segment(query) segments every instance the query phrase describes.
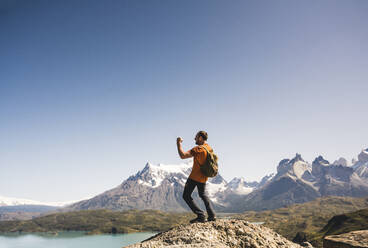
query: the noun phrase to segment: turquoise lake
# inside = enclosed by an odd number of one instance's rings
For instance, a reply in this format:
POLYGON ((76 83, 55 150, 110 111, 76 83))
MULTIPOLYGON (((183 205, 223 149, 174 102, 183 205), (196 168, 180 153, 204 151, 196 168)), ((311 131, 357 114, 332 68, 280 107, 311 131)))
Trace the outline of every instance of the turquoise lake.
POLYGON ((0 236, 0 248, 85 248, 118 248, 139 242, 148 238, 156 233, 142 233, 122 234, 110 235, 112 234, 92 235, 86 235, 82 232, 62 232, 57 235, 47 234, 10 234, 6 235, 2 234, 0 236))

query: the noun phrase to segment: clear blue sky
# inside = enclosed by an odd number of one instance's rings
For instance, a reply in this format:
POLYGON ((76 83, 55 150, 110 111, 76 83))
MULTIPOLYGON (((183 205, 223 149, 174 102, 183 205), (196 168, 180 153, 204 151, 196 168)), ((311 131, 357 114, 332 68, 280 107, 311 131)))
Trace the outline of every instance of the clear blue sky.
POLYGON ((199 129, 209 132, 209 142, 221 158, 220 173, 228 180, 241 175, 247 180, 258 180, 266 174, 274 172, 280 159, 293 157, 298 151, 310 163, 317 155, 322 155, 331 162, 342 156, 350 160, 368 145, 367 125, 368 121, 368 1, 141 1, 137 0, 105 1, 38 1, 0 0, 0 195, 47 201, 72 200, 94 195, 116 186, 143 167, 147 161, 154 163, 179 163, 175 142, 178 135, 184 138, 184 149, 190 149, 194 144, 194 135, 199 129))

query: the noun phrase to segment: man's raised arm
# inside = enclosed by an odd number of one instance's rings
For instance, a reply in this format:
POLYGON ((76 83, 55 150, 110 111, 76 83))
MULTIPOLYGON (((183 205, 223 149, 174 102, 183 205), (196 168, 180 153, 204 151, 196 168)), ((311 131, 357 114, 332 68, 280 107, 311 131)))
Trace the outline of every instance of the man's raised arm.
POLYGON ((182 144, 181 144, 183 140, 181 139, 183 138, 179 137, 177 139, 177 145, 178 153, 181 159, 185 159, 188 158, 193 157, 191 153, 190 154, 190 150, 186 152, 183 151, 182 144))

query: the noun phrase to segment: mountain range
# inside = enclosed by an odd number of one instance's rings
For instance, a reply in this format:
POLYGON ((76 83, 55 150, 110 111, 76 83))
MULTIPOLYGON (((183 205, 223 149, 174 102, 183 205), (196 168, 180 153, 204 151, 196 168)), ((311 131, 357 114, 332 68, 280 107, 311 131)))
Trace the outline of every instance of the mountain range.
MULTIPOLYGON (((260 210, 273 209, 290 205, 296 203, 301 203, 325 196, 342 196, 363 197, 368 195, 368 149, 364 149, 358 156, 358 160, 350 166, 344 157, 331 163, 319 155, 311 164, 303 160, 302 156, 298 153, 293 159, 282 159, 277 166, 277 173, 264 176, 260 182, 246 182, 243 177, 235 178, 228 182, 219 174, 215 177, 210 179, 207 184, 207 189, 209 196, 216 211, 227 212, 240 212, 248 210, 260 210)), ((63 209, 68 210, 98 209, 102 208, 116 210, 139 209, 155 209, 167 211, 184 211, 189 210, 182 198, 182 194, 186 180, 190 173, 192 166, 192 160, 186 163, 175 165, 154 164, 149 163, 140 171, 133 175, 116 187, 92 198, 72 204, 63 209)), ((201 203, 196 192, 193 198, 201 203)))
POLYGON ((23 206, 28 205, 33 206, 37 205, 38 206, 46 206, 59 207, 63 207, 73 203, 77 201, 58 202, 44 202, 27 199, 16 198, 10 197, 0 196, 0 207, 19 206, 23 206))
MULTIPOLYGON (((265 176, 259 181, 248 182, 242 177, 237 177, 228 182, 221 176, 221 172, 215 177, 209 179, 206 189, 216 211, 225 212, 240 212, 248 210, 260 210, 275 209, 297 203, 307 202, 319 197, 328 196, 342 196, 363 197, 368 195, 368 149, 363 149, 358 156, 358 160, 354 160, 350 164, 346 159, 341 158, 331 163, 320 156, 316 157, 312 164, 305 162, 300 154, 296 154, 294 158, 281 160, 278 165, 276 173, 265 176)), ((29 200, 5 197, 0 197, 0 208, 4 211, 7 206, 6 212, 11 212, 8 208, 12 206, 21 206, 23 210, 29 207, 33 213, 35 206, 40 206, 40 212, 44 212, 44 206, 62 207, 63 211, 93 209, 127 210, 132 209, 154 209, 168 211, 185 211, 189 210, 182 198, 183 189, 191 170, 193 161, 189 159, 186 163, 171 165, 147 163, 142 170, 131 176, 116 187, 87 200, 68 202, 46 203, 29 200)), ((195 190, 193 197, 198 203, 202 204, 195 190)))

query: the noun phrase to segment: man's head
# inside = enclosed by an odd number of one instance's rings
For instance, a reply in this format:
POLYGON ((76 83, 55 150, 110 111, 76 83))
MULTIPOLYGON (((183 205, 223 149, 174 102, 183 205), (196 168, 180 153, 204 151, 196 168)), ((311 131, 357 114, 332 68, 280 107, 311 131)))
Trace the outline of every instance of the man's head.
POLYGON ((203 145, 208 138, 208 136, 207 132, 203 131, 200 131, 196 134, 195 139, 196 145, 203 145))

